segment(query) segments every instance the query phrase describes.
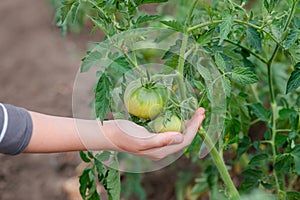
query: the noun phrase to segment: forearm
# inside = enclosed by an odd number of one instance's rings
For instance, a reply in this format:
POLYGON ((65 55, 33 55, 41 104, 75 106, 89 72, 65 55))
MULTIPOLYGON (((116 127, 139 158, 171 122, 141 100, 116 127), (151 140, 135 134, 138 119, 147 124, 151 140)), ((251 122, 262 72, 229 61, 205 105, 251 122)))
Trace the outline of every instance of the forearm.
POLYGON ((81 141, 77 131, 75 119, 70 118, 62 117, 51 116, 34 112, 29 112, 31 116, 33 125, 33 129, 31 138, 29 144, 25 150, 25 152, 30 153, 42 153, 57 152, 72 151, 81 150, 85 150, 85 146, 81 141))

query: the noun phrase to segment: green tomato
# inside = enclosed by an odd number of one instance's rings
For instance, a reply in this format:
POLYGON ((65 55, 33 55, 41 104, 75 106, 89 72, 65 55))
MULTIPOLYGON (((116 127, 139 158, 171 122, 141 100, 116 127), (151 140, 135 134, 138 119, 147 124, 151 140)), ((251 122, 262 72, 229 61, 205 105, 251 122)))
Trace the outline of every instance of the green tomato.
POLYGON ((167 96, 167 89, 163 87, 159 86, 155 86, 148 88, 147 88, 143 86, 138 81, 134 81, 129 84, 125 90, 124 99, 124 101, 127 111, 131 114, 138 117, 146 119, 152 119, 159 115, 163 110, 166 104, 167 96))
POLYGON ((168 119, 167 119, 162 116, 157 117, 152 123, 152 127, 153 129, 156 133, 169 132, 181 132, 184 130, 184 126, 183 122, 180 118, 175 115, 173 115, 168 119))

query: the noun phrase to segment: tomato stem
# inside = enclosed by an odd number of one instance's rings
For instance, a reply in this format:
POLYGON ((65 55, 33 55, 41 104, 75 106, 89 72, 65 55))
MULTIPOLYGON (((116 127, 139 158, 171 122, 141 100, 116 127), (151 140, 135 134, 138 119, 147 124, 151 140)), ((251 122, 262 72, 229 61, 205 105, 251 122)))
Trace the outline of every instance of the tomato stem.
POLYGON ((198 132, 198 133, 202 139, 206 146, 210 151, 210 154, 217 168, 226 187, 228 194, 230 200, 239 200, 240 198, 240 196, 234 184, 233 183, 231 178, 229 174, 223 158, 222 156, 223 155, 218 152, 211 139, 204 129, 201 126, 198 132))

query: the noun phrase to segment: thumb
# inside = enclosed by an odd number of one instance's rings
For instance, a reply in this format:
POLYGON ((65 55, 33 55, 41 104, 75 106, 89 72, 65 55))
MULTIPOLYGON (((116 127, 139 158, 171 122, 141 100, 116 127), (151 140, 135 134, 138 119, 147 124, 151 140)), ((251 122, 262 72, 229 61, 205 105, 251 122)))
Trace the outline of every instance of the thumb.
POLYGON ((156 135, 144 141, 144 149, 141 150, 145 150, 154 148, 157 148, 173 144, 179 144, 183 142, 184 140, 184 138, 182 134, 178 132, 163 132, 165 133, 154 134, 156 135))

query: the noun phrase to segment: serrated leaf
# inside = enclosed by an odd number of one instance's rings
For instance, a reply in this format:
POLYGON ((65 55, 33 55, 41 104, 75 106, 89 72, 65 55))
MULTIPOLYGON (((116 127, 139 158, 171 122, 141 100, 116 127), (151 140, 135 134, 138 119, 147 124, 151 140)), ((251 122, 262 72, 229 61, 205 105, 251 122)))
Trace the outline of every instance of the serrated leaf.
POLYGON ((257 188, 259 185, 260 180, 263 176, 263 174, 261 170, 251 169, 249 168, 245 170, 242 173, 245 177, 240 189, 243 191, 249 191, 253 189, 253 188, 257 188))
POLYGON ((226 40, 228 35, 231 31, 231 28, 233 24, 233 19, 231 15, 228 15, 220 25, 219 24, 220 30, 220 37, 219 44, 220 46, 223 42, 225 38, 226 40))
POLYGON ((265 9, 269 11, 270 6, 268 0, 264 0, 264 7, 267 8, 265 9))
POLYGON ((225 76, 222 76, 222 82, 223 90, 226 96, 229 97, 230 97, 231 93, 231 83, 229 78, 225 76))
POLYGON ((89 163, 91 161, 86 154, 82 151, 78 152, 80 153, 80 156, 83 161, 87 163, 89 163))
POLYGON ((246 34, 246 38, 251 46, 258 52, 262 52, 262 40, 260 35, 258 31, 254 28, 253 27, 247 26, 246 34))
POLYGON ((114 70, 115 74, 117 72, 122 74, 125 73, 131 69, 131 66, 127 60, 124 56, 121 56, 114 60, 113 61, 108 67, 107 70, 112 70, 110 69, 114 70))
POLYGON ((95 157, 96 159, 101 162, 105 162, 105 161, 109 160, 110 156, 111 158, 111 153, 108 151, 104 151, 100 153, 98 153, 95 157))
POLYGON ((121 185, 120 180, 120 175, 119 171, 111 168, 108 171, 107 176, 105 180, 105 184, 109 199, 110 200, 120 200, 121 185))
POLYGON ((287 81, 286 94, 287 94, 294 91, 295 90, 299 87, 300 87, 300 62, 298 62, 295 66, 295 70, 294 70, 289 78, 288 83, 287 81))
POLYGON ((300 45, 296 45, 292 46, 289 50, 290 53, 292 57, 295 62, 300 62, 300 45))
POLYGON ((82 59, 81 69, 80 72, 85 72, 89 71, 91 67, 95 66, 98 62, 98 65, 102 57, 102 54, 98 51, 93 51, 89 53, 86 57, 82 59))
POLYGON ((99 117, 100 121, 103 122, 110 107, 111 98, 110 97, 110 86, 111 84, 106 74, 104 72, 99 79, 98 83, 97 84, 95 96, 95 108, 96 116, 99 117))
POLYGON ((220 53, 216 53, 215 56, 215 62, 219 70, 220 70, 223 74, 226 67, 226 64, 223 58, 220 53))
POLYGON ((295 44, 298 39, 299 34, 299 30, 295 28, 294 28, 290 30, 286 39, 284 42, 284 48, 287 50, 288 49, 295 44))
POLYGON ((297 145, 292 151, 291 153, 294 159, 295 167, 295 169, 296 173, 300 175, 300 145, 297 145))
POLYGON ((280 134, 276 134, 275 141, 276 145, 279 147, 284 145, 287 141, 288 136, 286 135, 280 134))
POLYGON ((184 32, 184 28, 182 24, 182 23, 179 22, 175 20, 170 20, 172 21, 159 21, 162 23, 167 26, 172 28, 177 31, 182 32, 184 32))
POLYGON ((175 44, 171 46, 170 47, 168 50, 169 51, 166 51, 162 58, 164 60, 171 58, 173 58, 175 56, 179 57, 180 47, 181 49, 182 40, 178 39, 179 40, 176 40, 175 44))
POLYGON ((278 155, 276 158, 274 167, 276 171, 282 174, 285 174, 289 172, 290 170, 293 159, 291 155, 289 154, 280 154, 282 155, 278 155))
POLYGON ((101 18, 97 17, 98 18, 94 17, 88 16, 91 21, 93 22, 94 26, 98 28, 103 31, 106 35, 110 35, 108 34, 110 33, 108 29, 107 30, 106 22, 104 22, 101 18))
POLYGON ((258 82, 258 78, 249 68, 237 67, 238 68, 234 68, 232 72, 232 78, 239 83, 244 86, 247 84, 252 84, 258 82))
POLYGON ((145 4, 160 3, 168 2, 168 0, 137 0, 136 3, 137 7, 138 6, 145 4))
POLYGON ((300 198, 300 192, 296 191, 289 191, 287 192, 286 193, 286 197, 287 199, 285 200, 299 200, 300 198))
POLYGON ((296 172, 299 176, 300 174, 300 157, 294 157, 295 169, 296 172))
POLYGON ((80 4, 79 0, 78 2, 73 3, 73 4, 70 11, 71 13, 70 17, 71 15, 71 22, 74 23, 75 23, 76 19, 80 4))
POLYGON ((89 174, 89 173, 91 169, 89 168, 85 168, 82 174, 79 178, 80 187, 79 188, 80 193, 84 200, 86 197, 86 192, 88 188, 88 184, 90 183, 89 174))
POLYGON ((260 119, 263 121, 267 122, 270 116, 270 112, 268 112, 264 106, 260 103, 251 103, 253 104, 249 104, 249 106, 254 114, 260 119))
POLYGON ((254 155, 256 156, 252 157, 249 163, 249 165, 254 166, 260 166, 260 164, 264 161, 268 161, 266 160, 270 157, 269 156, 268 154, 257 154, 259 155, 254 155))
POLYGON ((139 16, 136 21, 136 24, 142 24, 150 21, 155 20, 161 17, 158 15, 145 15, 143 16, 139 16))

